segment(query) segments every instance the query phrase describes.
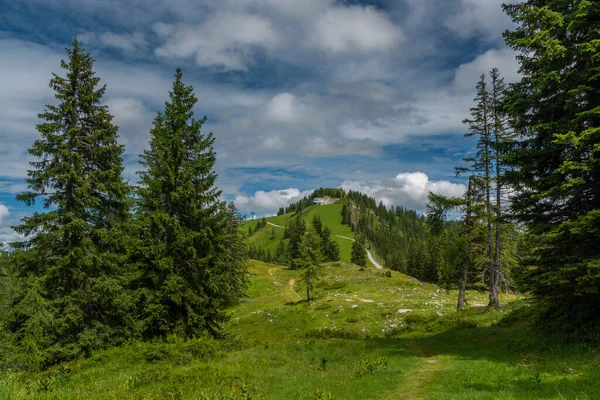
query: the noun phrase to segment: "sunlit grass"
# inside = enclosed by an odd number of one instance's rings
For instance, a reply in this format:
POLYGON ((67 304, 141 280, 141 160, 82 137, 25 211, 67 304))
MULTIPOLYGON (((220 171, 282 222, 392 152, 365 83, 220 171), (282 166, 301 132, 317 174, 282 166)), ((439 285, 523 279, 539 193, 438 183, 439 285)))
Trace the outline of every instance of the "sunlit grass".
POLYGON ((187 342, 172 337, 166 343, 137 343, 95 354, 89 359, 60 365, 42 373, 17 374, 5 373, 0 380, 0 399, 245 399, 317 399, 316 392, 335 399, 594 399, 600 391, 599 356, 596 348, 582 345, 566 345, 558 339, 546 339, 533 329, 527 319, 527 304, 515 296, 503 295, 503 304, 512 303, 498 310, 486 309, 486 293, 468 292, 467 299, 472 308, 462 313, 455 313, 456 291, 446 292, 433 285, 421 284, 411 278, 394 272, 390 278, 375 270, 361 270, 346 263, 335 263, 328 266, 312 303, 304 302, 304 287, 297 271, 252 261, 249 297, 232 309, 223 340, 203 339, 187 342), (502 322, 509 314, 514 322, 502 322))

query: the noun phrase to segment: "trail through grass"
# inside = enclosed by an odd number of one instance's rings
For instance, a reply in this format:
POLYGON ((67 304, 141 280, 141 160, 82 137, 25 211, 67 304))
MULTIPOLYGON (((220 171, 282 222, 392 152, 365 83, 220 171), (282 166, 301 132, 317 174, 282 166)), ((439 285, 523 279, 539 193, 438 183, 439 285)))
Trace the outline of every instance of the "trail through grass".
POLYGON ((251 261, 249 296, 233 309, 222 340, 202 338, 185 342, 173 336, 163 343, 139 343, 96 353, 89 359, 70 362, 39 373, 13 373, 5 370, 0 376, 0 399, 308 399, 563 399, 595 399, 600 391, 600 359, 597 348, 589 345, 567 345, 558 338, 544 338, 528 321, 528 304, 515 296, 503 295, 502 302, 509 305, 495 311, 485 307, 486 293, 468 292, 467 297, 472 309, 455 313, 456 291, 446 292, 433 285, 424 284, 393 271, 391 278, 373 269, 361 270, 344 262, 329 265, 315 292, 316 300, 308 304, 302 295, 305 288, 298 273, 281 266, 251 261))

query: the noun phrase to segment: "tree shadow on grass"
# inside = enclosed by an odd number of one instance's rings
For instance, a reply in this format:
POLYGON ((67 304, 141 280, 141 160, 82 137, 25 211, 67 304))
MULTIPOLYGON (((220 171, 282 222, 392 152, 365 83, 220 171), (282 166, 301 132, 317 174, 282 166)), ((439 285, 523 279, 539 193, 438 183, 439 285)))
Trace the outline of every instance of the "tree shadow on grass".
POLYGON ((452 392, 459 398, 572 399, 595 399, 600 391, 600 359, 598 349, 583 345, 568 345, 558 336, 546 336, 536 330, 523 310, 514 310, 492 326, 480 327, 460 323, 460 318, 465 314, 454 314, 458 322, 438 331, 426 331, 440 326, 425 323, 399 335, 391 341, 386 339, 372 340, 373 344, 391 355, 417 356, 423 359, 423 368, 427 369, 426 362, 436 363, 439 368, 430 372, 425 390, 435 398, 442 398, 452 392), (439 358, 443 367, 437 364, 439 358))

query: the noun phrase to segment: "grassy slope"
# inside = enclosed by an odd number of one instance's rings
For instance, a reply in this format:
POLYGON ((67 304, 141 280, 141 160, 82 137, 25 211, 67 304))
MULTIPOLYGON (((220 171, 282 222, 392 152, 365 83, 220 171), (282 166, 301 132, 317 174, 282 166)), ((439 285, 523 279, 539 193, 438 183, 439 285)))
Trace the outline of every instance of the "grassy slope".
MULTIPOLYGON (((304 210, 302 216, 310 227, 314 215, 318 215, 321 219, 324 225, 331 229, 333 238, 340 246, 340 259, 345 262, 350 262, 351 256, 351 249, 352 241, 335 236, 337 235, 354 238, 354 232, 346 225, 342 225, 341 220, 342 220, 341 213, 343 204, 341 201, 336 204, 319 206, 311 206, 304 210)), ((273 226, 267 225, 267 227, 248 238, 248 243, 253 244, 270 251, 274 254, 278 244, 283 235, 283 228, 275 228, 276 238, 271 239, 273 226)), ((266 218, 267 221, 276 225, 285 226, 295 215, 295 213, 289 213, 284 215, 266 218)), ((259 220, 245 221, 241 226, 244 232, 247 232, 250 225, 253 229, 259 220)), ((368 260, 368 266, 373 268, 373 266, 368 260)))
MULTIPOLYGON (((391 279, 374 270, 361 271, 344 263, 329 265, 317 292, 317 300, 310 305, 303 301, 304 289, 298 274, 283 267, 253 261, 250 265, 251 281, 249 297, 231 311, 233 317, 225 329, 231 338, 218 343, 210 340, 183 343, 174 340, 167 344, 136 344, 95 354, 91 359, 67 364, 39 374, 12 375, 0 379, 0 399, 115 399, 162 399, 235 398, 270 399, 316 399, 317 390, 330 394, 332 399, 535 399, 593 399, 600 391, 599 357, 597 348, 554 343, 540 336, 524 322, 498 323, 513 310, 527 310, 520 301, 500 310, 488 310, 480 306, 456 315, 454 311, 456 292, 446 293, 433 285, 423 285, 394 271, 391 279)), ((469 292, 467 298, 472 307, 487 303, 485 294, 469 292)), ((516 299, 504 296, 503 303, 516 299)))

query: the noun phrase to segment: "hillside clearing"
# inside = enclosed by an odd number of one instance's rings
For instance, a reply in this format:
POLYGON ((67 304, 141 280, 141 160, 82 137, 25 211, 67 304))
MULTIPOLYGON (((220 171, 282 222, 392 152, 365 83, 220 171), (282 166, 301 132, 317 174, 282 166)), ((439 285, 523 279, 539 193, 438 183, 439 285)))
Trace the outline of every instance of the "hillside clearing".
MULTIPOLYGON (((597 349, 584 346, 568 346, 541 336, 519 317, 528 307, 516 296, 503 295, 502 302, 513 304, 498 310, 476 307, 461 313, 454 312, 456 291, 445 292, 434 285, 420 284, 410 277, 393 272, 391 279, 376 270, 361 270, 345 263, 334 263, 328 266, 313 303, 306 303, 298 293, 303 293, 303 284, 297 272, 280 266, 252 261, 250 295, 233 309, 225 331, 227 339, 220 341, 205 339, 190 342, 140 343, 96 353, 89 359, 65 364, 37 374, 7 375, 0 379, 0 399, 219 399, 316 399, 315 393, 330 394, 332 399, 562 399, 593 399, 600 389, 597 349)), ((468 291, 469 304, 485 303, 486 294, 468 291)))

